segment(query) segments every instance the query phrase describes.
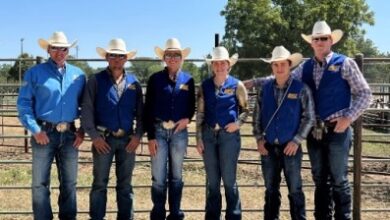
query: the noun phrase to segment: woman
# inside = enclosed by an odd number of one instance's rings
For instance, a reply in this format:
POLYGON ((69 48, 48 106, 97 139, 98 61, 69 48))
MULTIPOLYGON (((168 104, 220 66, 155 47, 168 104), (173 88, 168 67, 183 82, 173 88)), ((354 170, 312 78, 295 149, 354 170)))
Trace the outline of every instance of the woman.
POLYGON ((221 177, 224 184, 226 199, 226 219, 241 219, 241 206, 236 179, 237 164, 241 145, 241 141, 239 129, 246 118, 249 112, 247 103, 248 99, 246 90, 242 82, 235 78, 229 75, 231 68, 237 61, 238 55, 236 54, 229 58, 229 54, 225 47, 216 47, 213 51, 211 59, 206 59, 206 62, 210 65, 214 75, 204 81, 199 89, 198 98, 197 129, 197 148, 199 153, 203 156, 208 182, 207 186, 206 213, 205 220, 211 220, 220 219, 221 211, 221 195, 220 191, 221 177))
POLYGON ((190 74, 180 70, 183 62, 190 52, 190 48, 181 49, 180 43, 177 39, 173 38, 167 40, 165 49, 155 48, 156 55, 165 62, 166 66, 163 70, 153 74, 148 80, 145 104, 145 111, 144 120, 148 138, 148 144, 152 165, 152 183, 151 194, 153 205, 150 215, 150 219, 154 220, 165 219, 166 212, 165 205, 168 190, 168 200, 170 213, 167 218, 171 220, 184 219, 184 214, 180 208, 183 187, 182 174, 182 169, 184 157, 188 143, 188 137, 187 126, 194 114, 195 108, 195 96, 194 81, 190 74))

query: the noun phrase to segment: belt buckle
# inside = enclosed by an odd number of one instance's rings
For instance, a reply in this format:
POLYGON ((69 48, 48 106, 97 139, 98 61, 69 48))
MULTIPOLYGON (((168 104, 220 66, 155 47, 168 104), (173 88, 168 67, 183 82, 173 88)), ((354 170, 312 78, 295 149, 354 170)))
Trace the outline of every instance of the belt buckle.
POLYGON ((62 123, 59 123, 55 126, 57 131, 61 133, 62 133, 68 130, 69 128, 69 123, 65 122, 60 122, 62 123))
POLYGON ((175 127, 175 123, 171 120, 170 120, 167 122, 163 121, 162 124, 163 128, 166 129, 173 129, 175 127))
POLYGON ((221 128, 217 122, 214 128, 215 131, 219 131, 221 128))
POLYGON ((125 134, 125 130, 121 129, 119 129, 115 132, 111 132, 114 137, 123 137, 125 134))

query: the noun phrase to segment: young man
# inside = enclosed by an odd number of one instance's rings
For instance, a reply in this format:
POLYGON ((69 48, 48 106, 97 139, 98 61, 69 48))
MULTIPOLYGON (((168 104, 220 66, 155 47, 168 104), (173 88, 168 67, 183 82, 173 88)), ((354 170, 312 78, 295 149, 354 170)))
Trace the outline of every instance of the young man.
POLYGON ((34 218, 40 220, 53 219, 53 215, 50 200, 50 173, 53 160, 55 158, 58 171, 58 176, 60 184, 60 193, 58 201, 59 209, 59 219, 76 219, 77 209, 76 192, 76 188, 78 164, 78 148, 82 142, 84 137, 84 132, 80 130, 76 131, 74 122, 79 116, 79 110, 80 102, 85 83, 85 76, 82 70, 66 62, 70 48, 75 46, 76 42, 68 43, 66 36, 63 32, 54 32, 52 36, 47 40, 43 39, 38 40, 40 47, 49 53, 50 57, 48 61, 30 68, 25 74, 24 81, 20 90, 17 105, 20 120, 24 127, 32 133, 31 143, 32 147, 32 194, 34 218))
MULTIPOLYGON (((316 126, 308 136, 307 141, 307 146, 312 168, 313 179, 315 183, 315 208, 314 215, 316 219, 323 220, 332 219, 333 211, 335 219, 351 220, 351 196, 350 187, 348 179, 348 156, 352 141, 350 124, 356 120, 369 105, 371 98, 371 91, 366 81, 354 60, 342 54, 334 53, 331 49, 332 45, 337 43, 342 37, 343 33, 340 29, 332 31, 325 21, 317 21, 314 26, 311 35, 302 35, 305 41, 309 43, 313 49, 314 53, 314 57, 303 63, 292 72, 293 77, 306 83, 312 91, 315 104, 315 111, 317 119, 316 126)), ((260 83, 263 79, 256 79, 254 84, 260 83)))
POLYGON ((283 169, 289 191, 290 209, 291 219, 296 220, 306 219, 305 210, 305 198, 302 190, 301 169, 301 164, 302 154, 301 143, 306 137, 314 123, 315 119, 313 99, 309 88, 301 82, 290 77, 290 69, 297 65, 302 59, 302 54, 296 53, 291 55, 289 51, 282 46, 276 46, 272 53, 272 58, 262 60, 271 64, 274 77, 266 81, 259 89, 256 107, 254 112, 253 131, 261 155, 262 167, 266 190, 265 194, 264 217, 265 220, 279 218, 279 210, 281 202, 280 197, 280 190, 281 172, 283 169))
POLYGON ((141 87, 134 75, 126 72, 124 68, 125 63, 135 55, 135 51, 127 51, 125 42, 121 39, 114 39, 109 42, 107 49, 97 48, 97 53, 108 62, 108 67, 104 70, 92 76, 89 80, 85 89, 82 107, 82 124, 88 134, 91 138, 93 143, 93 183, 90 195, 90 217, 94 220, 103 220, 106 213, 107 191, 107 186, 109 179, 109 174, 113 159, 115 156, 116 175, 117 179, 116 184, 117 204, 118 210, 117 219, 133 219, 133 192, 131 183, 133 170, 135 162, 135 151, 139 144, 143 132, 142 123, 143 100, 141 87), (133 124, 136 120, 136 127, 133 131, 133 124))

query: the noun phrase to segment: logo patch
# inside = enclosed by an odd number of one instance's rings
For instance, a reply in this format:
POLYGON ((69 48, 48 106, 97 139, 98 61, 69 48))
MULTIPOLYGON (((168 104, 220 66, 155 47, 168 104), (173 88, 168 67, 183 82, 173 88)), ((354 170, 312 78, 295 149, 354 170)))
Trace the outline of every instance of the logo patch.
POLYGON ((230 95, 234 94, 234 89, 230 89, 228 88, 224 90, 224 93, 228 95, 230 95))
POLYGON ((126 87, 130 90, 136 90, 136 86, 133 84, 131 84, 126 87))
POLYGON ((188 89, 188 85, 184 84, 181 84, 179 87, 180 90, 183 90, 188 91, 189 87, 188 89))
POLYGON ((338 72, 340 68, 340 65, 330 65, 328 68, 328 70, 334 72, 338 72))
POLYGON ((296 93, 289 93, 287 96, 288 99, 297 99, 298 98, 298 94, 296 93))

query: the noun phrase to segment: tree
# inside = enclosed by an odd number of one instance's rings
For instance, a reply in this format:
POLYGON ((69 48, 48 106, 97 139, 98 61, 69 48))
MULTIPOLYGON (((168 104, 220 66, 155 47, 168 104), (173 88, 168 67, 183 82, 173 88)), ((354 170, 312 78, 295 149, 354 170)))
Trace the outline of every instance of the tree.
POLYGON ((9 74, 9 71, 12 67, 12 65, 8 64, 1 64, 0 67, 0 83, 7 83, 9 74))
POLYGON ((146 84, 147 81, 150 75, 162 69, 162 63, 160 62, 154 61, 150 58, 140 58, 138 59, 142 59, 151 60, 149 61, 130 61, 131 65, 131 67, 129 68, 132 73, 136 75, 141 84, 146 84))
POLYGON ((92 74, 96 72, 92 67, 90 67, 87 61, 73 60, 76 59, 72 56, 70 55, 68 56, 68 60, 67 62, 78 67, 84 71, 84 72, 87 76, 87 77, 92 74))
POLYGON ((9 69, 7 79, 8 81, 12 81, 16 82, 20 80, 18 79, 23 79, 24 74, 28 69, 34 65, 35 65, 35 61, 31 60, 31 59, 34 59, 33 56, 32 56, 27 53, 24 53, 17 57, 22 60, 19 61, 15 61, 14 65, 9 69), (24 59, 30 59, 30 60, 23 60, 24 59), (20 78, 19 76, 20 74, 20 78))
MULTIPOLYGON (((358 52, 357 46, 354 37, 365 35, 361 27, 365 23, 372 25, 374 24, 373 14, 364 0, 329 0, 325 1, 313 0, 229 0, 225 8, 220 14, 226 18, 225 34, 223 38, 223 44, 230 49, 231 53, 238 52, 241 57, 251 58, 262 57, 270 57, 270 53, 276 45, 283 45, 292 52, 301 52, 305 57, 312 56, 312 51, 309 44, 304 41, 301 37, 301 33, 310 34, 314 23, 319 20, 326 20, 329 25, 334 29, 340 29, 345 32, 344 36, 340 42, 335 45, 333 49, 351 56, 358 52)), ((258 62, 240 62, 235 68, 235 72, 240 73, 240 78, 247 78, 257 75, 264 74, 268 66, 258 62)), ((270 72, 269 68, 266 74, 270 72)))

